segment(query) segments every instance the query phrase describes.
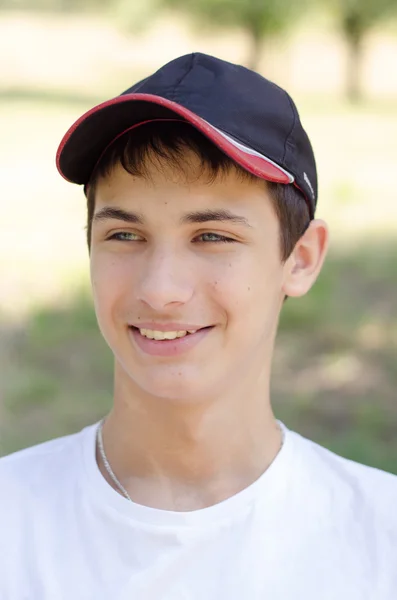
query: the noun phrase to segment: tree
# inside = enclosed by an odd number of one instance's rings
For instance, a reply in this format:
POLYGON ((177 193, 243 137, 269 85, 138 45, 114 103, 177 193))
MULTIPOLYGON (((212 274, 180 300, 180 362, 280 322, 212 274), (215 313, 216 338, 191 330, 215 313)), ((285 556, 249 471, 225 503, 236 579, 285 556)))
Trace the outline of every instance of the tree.
POLYGON ((297 16, 302 14, 307 2, 303 0, 298 1, 294 0, 162 0, 162 5, 167 8, 176 9, 201 22, 214 27, 239 27, 248 32, 251 41, 247 65, 254 70, 258 67, 263 39, 271 35, 279 33, 295 22, 297 16))
POLYGON ((394 12, 397 12, 397 4, 396 0, 328 0, 331 7, 335 12, 348 47, 348 58, 346 76, 346 94, 351 101, 356 102, 362 98, 360 78, 362 65, 363 51, 365 39, 370 30, 379 23, 384 20, 394 12))

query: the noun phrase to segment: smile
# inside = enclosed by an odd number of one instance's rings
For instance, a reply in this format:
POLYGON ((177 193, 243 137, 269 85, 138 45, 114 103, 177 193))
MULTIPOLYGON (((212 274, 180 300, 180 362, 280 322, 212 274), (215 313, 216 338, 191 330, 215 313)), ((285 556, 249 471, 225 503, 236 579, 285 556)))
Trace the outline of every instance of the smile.
POLYGON ((167 331, 162 331, 146 329, 139 329, 140 334, 145 337, 149 339, 153 339, 158 341, 163 340, 173 340, 179 338, 185 337, 187 335, 195 333, 198 330, 189 330, 167 331))
POLYGON ((175 330, 162 331, 154 329, 138 328, 135 326, 129 326, 130 333, 135 345, 145 354, 156 356, 172 357, 189 351, 202 342, 215 327, 212 326, 195 329, 181 330, 173 329, 175 330))

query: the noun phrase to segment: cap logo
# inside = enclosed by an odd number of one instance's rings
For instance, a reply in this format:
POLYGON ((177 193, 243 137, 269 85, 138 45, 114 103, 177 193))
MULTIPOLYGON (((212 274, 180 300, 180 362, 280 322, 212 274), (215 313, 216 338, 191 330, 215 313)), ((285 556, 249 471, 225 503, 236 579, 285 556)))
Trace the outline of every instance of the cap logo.
POLYGON ((313 199, 315 196, 315 195, 313 187, 307 174, 304 171, 304 179, 307 184, 309 186, 313 199))

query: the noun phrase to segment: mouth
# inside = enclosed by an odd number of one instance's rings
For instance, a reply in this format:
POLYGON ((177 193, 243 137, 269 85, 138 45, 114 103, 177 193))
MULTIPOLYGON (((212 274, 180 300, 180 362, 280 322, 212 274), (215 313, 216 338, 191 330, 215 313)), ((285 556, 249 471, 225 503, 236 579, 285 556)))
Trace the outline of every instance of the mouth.
MULTIPOLYGON (((143 328, 130 325, 129 328, 135 347, 145 354, 154 356, 171 358, 185 353, 197 346, 207 337, 214 326, 191 329, 180 330, 176 328, 168 331, 143 328)), ((175 325, 170 326, 175 327, 175 325)))
POLYGON ((139 328, 135 326, 128 326, 132 331, 143 338, 159 342, 169 342, 197 334, 198 332, 208 330, 212 328, 212 326, 209 326, 200 328, 184 330, 175 330, 163 331, 145 328, 139 328))

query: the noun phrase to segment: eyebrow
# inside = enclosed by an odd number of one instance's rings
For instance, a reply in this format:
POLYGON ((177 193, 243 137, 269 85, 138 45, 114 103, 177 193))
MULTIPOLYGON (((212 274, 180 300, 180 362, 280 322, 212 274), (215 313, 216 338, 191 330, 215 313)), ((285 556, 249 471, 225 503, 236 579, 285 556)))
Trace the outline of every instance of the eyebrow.
POLYGON ((111 219, 120 220, 125 222, 143 225, 144 223, 144 219, 140 214, 124 210, 120 208, 112 207, 105 207, 100 210, 94 215, 93 220, 97 222, 111 219))
POLYGON ((252 227, 246 218, 242 216, 237 215, 226 209, 216 210, 209 210, 190 212, 188 213, 181 218, 181 223, 204 223, 210 221, 228 222, 232 222, 244 225, 248 227, 252 227))
MULTIPOLYGON (((213 221, 222 222, 231 222, 241 224, 248 227, 252 227, 245 217, 237 215, 226 209, 222 209, 214 210, 208 209, 206 210, 189 212, 182 217, 179 221, 183 224, 204 223, 213 221)), ((104 207, 95 214, 92 221, 98 222, 112 219, 119 220, 129 223, 144 225, 144 220, 143 215, 115 207, 104 207)))

